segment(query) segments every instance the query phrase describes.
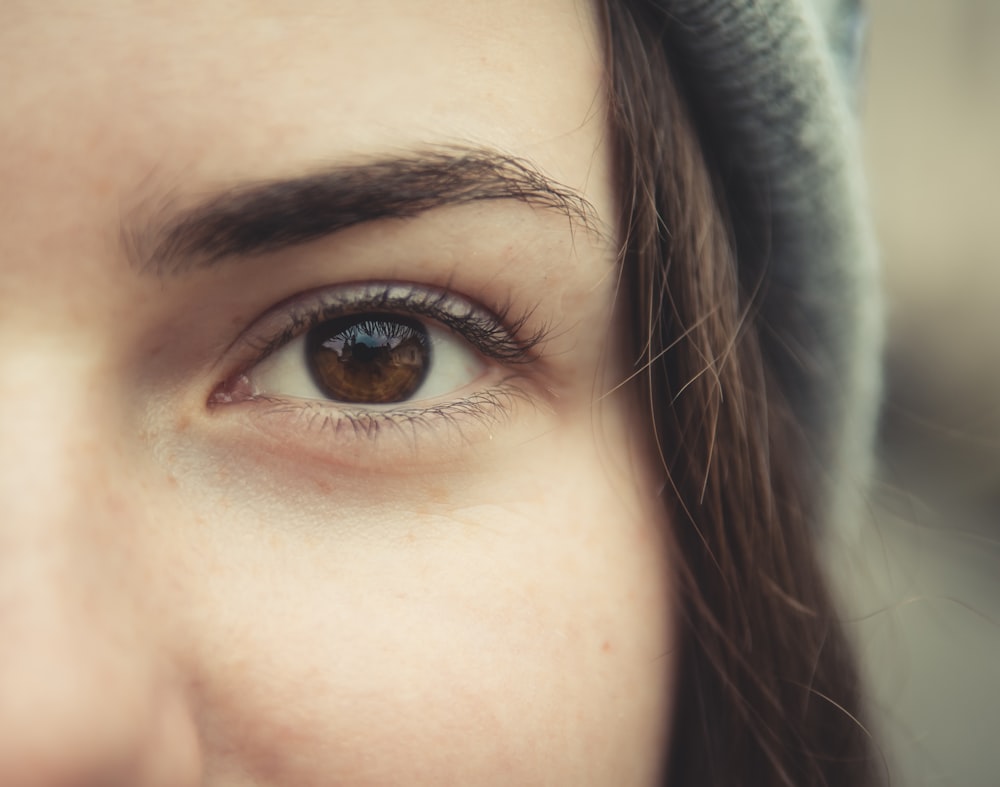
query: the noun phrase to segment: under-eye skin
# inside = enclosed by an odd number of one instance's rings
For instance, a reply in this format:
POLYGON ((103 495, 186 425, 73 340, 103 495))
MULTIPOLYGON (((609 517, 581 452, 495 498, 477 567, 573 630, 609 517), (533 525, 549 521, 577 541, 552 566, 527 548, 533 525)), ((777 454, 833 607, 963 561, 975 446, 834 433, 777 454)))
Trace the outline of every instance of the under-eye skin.
POLYGON ((409 433, 439 427, 448 431, 470 419, 491 424, 506 420, 517 402, 529 397, 522 385, 545 340, 545 330, 526 331, 530 311, 512 318, 510 306, 494 312, 454 292, 413 284, 373 282, 338 285, 300 295, 275 307, 254 322, 232 347, 235 369, 212 393, 207 404, 215 411, 231 406, 257 409, 261 415, 283 416, 292 428, 321 429, 342 436, 374 436, 384 427, 405 427, 409 433))

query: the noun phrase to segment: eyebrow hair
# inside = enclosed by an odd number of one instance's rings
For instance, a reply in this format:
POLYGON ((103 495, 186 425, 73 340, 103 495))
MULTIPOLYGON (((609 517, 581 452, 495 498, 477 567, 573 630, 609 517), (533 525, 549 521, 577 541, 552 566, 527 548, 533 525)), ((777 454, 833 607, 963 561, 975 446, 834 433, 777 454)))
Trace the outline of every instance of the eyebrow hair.
POLYGON ((484 201, 512 199, 565 215, 572 225, 603 236, 602 223, 594 207, 582 194, 547 177, 529 161, 484 148, 450 147, 430 149, 358 163, 340 164, 299 177, 252 182, 226 189, 179 213, 157 217, 138 229, 122 227, 122 240, 129 257, 140 271, 165 277, 207 268, 234 259, 257 256, 313 241, 359 224, 382 219, 406 219, 439 207, 484 201))

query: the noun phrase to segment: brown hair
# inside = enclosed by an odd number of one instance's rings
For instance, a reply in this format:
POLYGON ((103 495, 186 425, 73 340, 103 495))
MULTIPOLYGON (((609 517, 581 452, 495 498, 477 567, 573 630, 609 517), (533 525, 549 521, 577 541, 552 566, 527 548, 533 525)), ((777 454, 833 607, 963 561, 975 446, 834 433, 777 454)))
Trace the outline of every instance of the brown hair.
POLYGON ((649 2, 604 0, 600 5, 607 37, 611 127, 620 192, 623 289, 637 365, 638 388, 653 429, 653 454, 664 470, 664 501, 678 554, 678 600, 682 621, 679 687, 666 780, 672 787, 722 785, 872 785, 880 774, 872 740, 860 720, 862 699, 856 667, 824 580, 815 549, 824 500, 806 467, 809 446, 761 348, 761 325, 755 314, 763 277, 745 281, 736 259, 728 205, 717 173, 701 146, 693 118, 673 79, 662 37, 667 14, 649 2))

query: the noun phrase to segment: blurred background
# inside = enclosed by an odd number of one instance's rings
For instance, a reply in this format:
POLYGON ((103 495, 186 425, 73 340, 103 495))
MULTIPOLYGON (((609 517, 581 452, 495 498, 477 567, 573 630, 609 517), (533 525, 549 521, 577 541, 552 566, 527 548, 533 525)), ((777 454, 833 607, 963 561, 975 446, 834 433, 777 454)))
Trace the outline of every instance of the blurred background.
POLYGON ((871 0, 863 113, 865 150, 884 268, 888 305, 887 402, 880 429, 878 480, 870 502, 871 522, 851 552, 843 574, 852 609, 852 627, 866 663, 875 696, 877 731, 887 747, 893 785, 977 787, 1000 787, 1000 340, 1000 44, 1000 0, 871 0))

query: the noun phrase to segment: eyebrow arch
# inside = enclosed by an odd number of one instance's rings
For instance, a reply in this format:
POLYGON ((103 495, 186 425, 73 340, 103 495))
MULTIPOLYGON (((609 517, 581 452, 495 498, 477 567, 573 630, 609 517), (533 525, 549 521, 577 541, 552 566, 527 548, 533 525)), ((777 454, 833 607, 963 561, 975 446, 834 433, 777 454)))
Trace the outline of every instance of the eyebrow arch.
POLYGON ((602 237, 602 223, 591 203, 580 193, 549 178, 527 160, 484 148, 470 147, 449 147, 422 150, 358 163, 341 164, 293 178, 251 182, 226 189, 181 212, 158 216, 138 228, 122 227, 122 241, 128 255, 140 272, 166 277, 209 268, 224 262, 271 253, 318 239, 362 223, 391 218, 409 218, 438 207, 484 201, 512 199, 565 215, 572 224, 602 237))

